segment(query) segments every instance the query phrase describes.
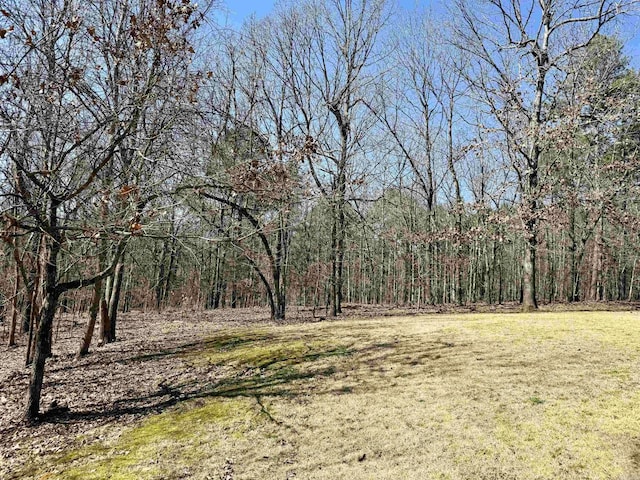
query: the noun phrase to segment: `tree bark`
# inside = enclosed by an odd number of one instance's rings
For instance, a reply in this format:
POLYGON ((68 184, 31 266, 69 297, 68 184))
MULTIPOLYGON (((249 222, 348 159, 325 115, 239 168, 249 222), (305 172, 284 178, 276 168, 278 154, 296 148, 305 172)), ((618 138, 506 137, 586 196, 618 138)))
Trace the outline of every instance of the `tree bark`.
POLYGON ((161 256, 158 268, 158 272, 156 280, 155 290, 156 302, 156 307, 159 311, 165 299, 165 291, 164 289, 166 281, 165 278, 165 264, 167 256, 169 252, 169 240, 165 239, 163 243, 161 256))
POLYGON ((116 341, 116 332, 117 314, 121 293, 121 289, 124 271, 124 265, 122 262, 118 262, 115 268, 108 307, 109 307, 108 315, 109 317, 110 338, 112 342, 116 341))
POLYGON ((20 288, 20 267, 18 262, 16 261, 14 271, 15 275, 12 302, 12 314, 10 328, 9 333, 8 346, 11 347, 16 345, 15 337, 19 313, 19 308, 18 299, 20 288))
POLYGON ((111 331, 109 315, 108 310, 108 305, 103 295, 101 295, 100 302, 100 338, 99 345, 103 345, 111 342, 110 335, 111 331))
POLYGON ((94 289, 92 299, 89 315, 89 319, 86 326, 85 333, 81 342, 77 356, 80 357, 88 354, 100 307, 100 304, 102 296, 102 281, 98 280, 94 285, 94 289))
POLYGON ((58 220, 57 213, 58 203, 52 199, 49 214, 49 224, 50 232, 43 237, 45 265, 44 270, 45 294, 35 341, 35 347, 26 407, 25 418, 29 421, 33 421, 38 417, 40 400, 46 359, 50 354, 50 341, 53 323, 60 293, 57 288, 58 257, 61 244, 57 234, 57 226, 58 220))
POLYGON ((100 340, 99 345, 102 345, 113 342, 111 335, 111 319, 109 313, 109 303, 111 298, 111 294, 113 282, 113 273, 112 275, 107 276, 104 282, 104 291, 101 298, 100 305, 100 315, 101 319, 100 326, 100 340))
POLYGON ((600 216, 599 224, 596 228, 596 233, 594 241, 594 246, 589 293, 589 300, 596 301, 602 300, 601 273, 602 271, 602 247, 603 225, 603 220, 600 216))
MULTIPOLYGON (((78 357, 86 355, 89 351, 98 315, 101 311, 101 303, 103 296, 103 282, 100 278, 94 285, 91 307, 90 308, 89 317, 83 338, 78 353, 78 357)), ((106 240, 103 235, 98 242, 98 268, 101 272, 106 266, 107 245, 106 240)), ((101 345, 105 342, 104 322, 101 316, 99 345, 101 345)), ((106 217, 106 202, 103 202, 102 214, 106 217)))
POLYGON ((534 232, 528 229, 527 233, 530 234, 526 240, 523 263, 522 307, 523 311, 530 311, 538 309, 536 294, 536 261, 537 237, 534 232))

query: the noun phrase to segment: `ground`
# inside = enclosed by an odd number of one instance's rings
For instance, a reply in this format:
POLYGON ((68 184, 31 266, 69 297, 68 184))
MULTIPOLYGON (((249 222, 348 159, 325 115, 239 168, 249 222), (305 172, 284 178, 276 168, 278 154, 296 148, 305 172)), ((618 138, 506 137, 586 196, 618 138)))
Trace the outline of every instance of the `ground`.
POLYGON ((501 312, 406 315, 412 311, 352 309, 338 320, 311 318, 310 312, 295 311, 286 325, 269 322, 263 311, 130 313, 121 317, 119 342, 95 349, 85 359, 73 359, 81 333, 81 318, 63 317, 56 329, 55 357, 48 361, 43 406, 51 412, 32 427, 20 423, 21 407, 29 373, 22 365, 24 349, 2 349, 0 372, 0 478, 77 479, 393 479, 640 479, 640 313, 635 311, 598 312, 554 311, 522 314, 501 312))

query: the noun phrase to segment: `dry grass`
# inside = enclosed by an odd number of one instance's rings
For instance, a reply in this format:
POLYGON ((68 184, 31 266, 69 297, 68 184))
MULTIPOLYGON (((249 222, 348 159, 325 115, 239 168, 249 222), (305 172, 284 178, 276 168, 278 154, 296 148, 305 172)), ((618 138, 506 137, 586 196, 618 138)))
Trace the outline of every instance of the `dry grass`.
POLYGON ((620 312, 549 312, 536 314, 480 314, 351 320, 292 326, 228 329, 203 343, 202 348, 179 354, 190 365, 212 364, 225 366, 225 376, 200 396, 101 443, 81 447, 49 462, 34 478, 123 479, 164 479, 168 478, 225 479, 621 479, 640 479, 640 314, 620 312))

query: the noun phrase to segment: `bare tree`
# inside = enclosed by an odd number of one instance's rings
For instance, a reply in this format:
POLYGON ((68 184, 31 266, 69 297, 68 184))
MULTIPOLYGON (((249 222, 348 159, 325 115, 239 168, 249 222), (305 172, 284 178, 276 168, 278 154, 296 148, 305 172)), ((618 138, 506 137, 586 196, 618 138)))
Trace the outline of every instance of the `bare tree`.
POLYGON ((328 0, 306 2, 299 8, 306 28, 298 31, 301 46, 297 63, 296 88, 304 87, 293 95, 301 108, 317 111, 305 113, 305 134, 317 147, 312 150, 316 153, 307 157, 310 173, 318 189, 329 201, 332 219, 331 234, 331 291, 330 295, 331 313, 335 315, 341 313, 345 248, 350 177, 354 168, 354 160, 360 153, 371 124, 366 118, 366 98, 373 93, 374 81, 378 74, 375 67, 380 57, 376 50, 378 37, 388 18, 388 10, 385 0, 328 0))
MULTIPOLYGON (((416 191, 426 205, 428 232, 433 232, 437 229, 435 217, 438 189, 442 180, 437 163, 436 147, 444 133, 440 98, 441 87, 436 80, 440 68, 439 53, 435 33, 436 29, 428 12, 410 12, 406 21, 409 28, 398 32, 388 40, 388 48, 392 53, 390 61, 394 68, 384 71, 375 103, 369 105, 389 136, 402 161, 400 178, 411 178, 410 188, 416 191)), ((428 303, 435 302, 435 243, 428 240, 425 298, 428 303)))
POLYGON ((116 220, 105 225, 91 221, 101 217, 96 211, 105 192, 100 191, 98 179, 104 175, 117 179, 127 168, 125 158, 147 111, 169 87, 165 73, 176 56, 182 56, 188 48, 187 35, 197 23, 196 8, 188 3, 176 10, 170 3, 145 1, 79 2, 69 0, 62 3, 39 1, 30 6, 22 2, 3 1, 0 6, 10 25, 11 35, 3 40, 0 60, 3 72, 3 106, 0 112, 4 128, 8 130, 7 148, 3 152, 4 163, 16 173, 12 177, 6 170, 5 177, 14 179, 2 193, 11 198, 18 211, 17 215, 4 214, 5 222, 24 232, 40 232, 42 238, 40 251, 42 304, 38 310, 31 379, 25 415, 30 421, 38 416, 45 362, 51 348, 51 329, 60 297, 65 291, 94 284, 114 272, 128 239, 140 231, 140 206, 131 194, 135 189, 128 184, 112 185, 107 194, 126 198, 116 220), (102 234, 113 243, 112 261, 97 272, 69 280, 62 280, 65 270, 81 260, 68 257, 66 246, 90 240, 102 234))
POLYGON ((545 126, 549 120, 548 111, 556 96, 559 79, 563 77, 562 69, 569 56, 589 45, 606 26, 636 6, 636 1, 591 0, 580 2, 569 0, 489 0, 480 7, 477 3, 458 0, 456 16, 460 23, 455 25, 457 47, 470 55, 473 61, 472 78, 478 95, 489 107, 490 113, 502 128, 513 155, 513 166, 519 176, 522 198, 521 213, 523 232, 526 242, 523 264, 523 309, 537 309, 536 280, 536 253, 538 245, 541 189, 539 170, 545 148, 545 126))

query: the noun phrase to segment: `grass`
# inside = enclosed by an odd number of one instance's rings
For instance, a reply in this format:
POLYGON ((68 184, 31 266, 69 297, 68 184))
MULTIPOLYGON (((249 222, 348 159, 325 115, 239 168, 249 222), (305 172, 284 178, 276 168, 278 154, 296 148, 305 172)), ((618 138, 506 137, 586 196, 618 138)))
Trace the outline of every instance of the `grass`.
POLYGON ((640 479, 640 314, 620 312, 550 312, 534 314, 477 314, 356 320, 256 329, 231 329, 180 355, 195 367, 210 364, 223 366, 226 377, 199 397, 144 421, 111 440, 73 450, 50 461, 34 478, 99 479, 221 478, 223 471, 235 479, 385 479, 640 479))
POLYGON ((250 427, 252 423, 250 409, 246 403, 241 401, 212 401, 204 404, 197 402, 185 405, 179 409, 149 418, 138 426, 123 433, 113 445, 95 445, 68 453, 57 461, 58 465, 70 465, 60 470, 61 478, 72 480, 98 480, 110 478, 126 480, 135 480, 141 478, 158 479, 183 477, 189 470, 190 465, 209 458, 209 449, 219 443, 225 430, 232 424, 235 436, 241 436, 243 431, 250 427), (215 434, 220 439, 212 443, 211 439, 215 434))

